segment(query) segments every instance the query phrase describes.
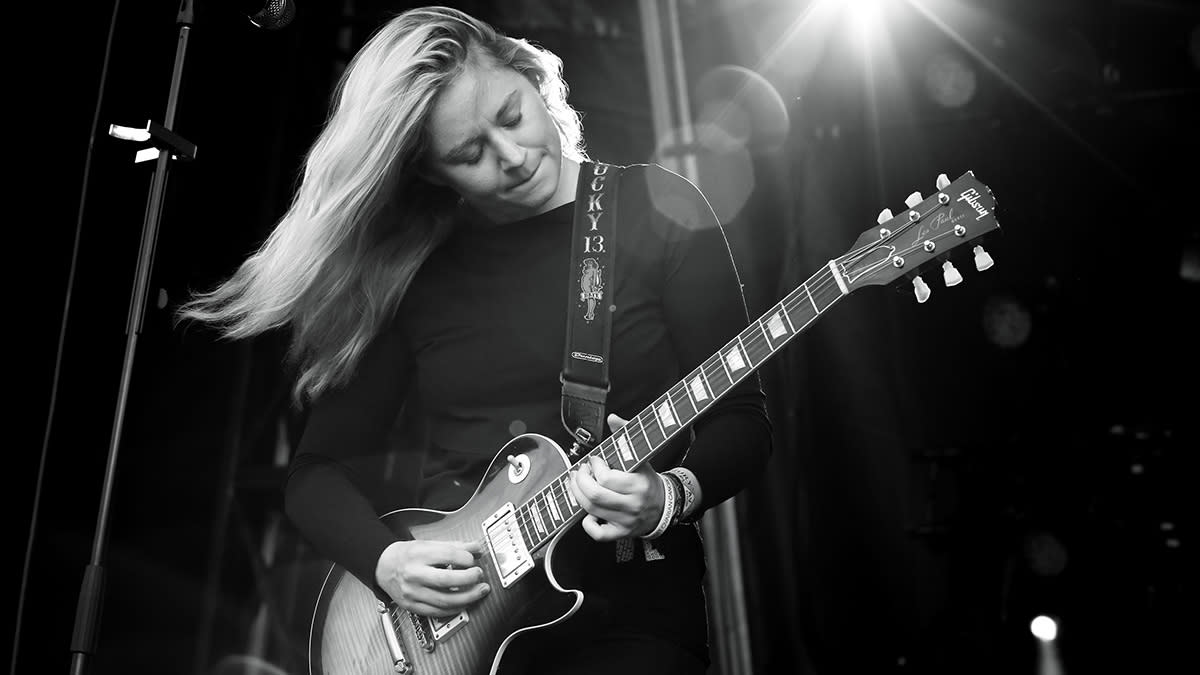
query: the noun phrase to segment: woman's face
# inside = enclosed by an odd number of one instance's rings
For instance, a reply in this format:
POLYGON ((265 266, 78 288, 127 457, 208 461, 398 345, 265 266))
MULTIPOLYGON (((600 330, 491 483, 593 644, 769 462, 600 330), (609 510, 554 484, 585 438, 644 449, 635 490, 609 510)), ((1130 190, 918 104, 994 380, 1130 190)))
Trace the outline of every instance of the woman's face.
POLYGON ((478 212, 494 223, 505 223, 535 215, 567 202, 574 197, 574 181, 564 179, 571 173, 562 158, 560 137, 543 99, 530 81, 510 68, 493 65, 485 58, 469 66, 444 89, 434 104, 426 129, 430 142, 426 164, 426 178, 432 182, 450 187, 478 212))

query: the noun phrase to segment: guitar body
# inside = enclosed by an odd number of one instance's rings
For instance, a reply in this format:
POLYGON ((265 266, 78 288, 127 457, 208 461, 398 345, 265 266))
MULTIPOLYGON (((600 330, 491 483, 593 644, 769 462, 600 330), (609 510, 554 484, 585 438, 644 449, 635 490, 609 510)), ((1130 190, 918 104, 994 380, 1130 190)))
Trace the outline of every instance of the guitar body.
MULTIPOLYGON (((491 590, 482 600, 466 609, 467 620, 443 639, 425 639, 434 648, 426 650, 409 616, 390 605, 398 646, 412 669, 398 672, 376 594, 341 567, 333 565, 320 592, 309 638, 310 673, 322 675, 410 672, 414 675, 473 675, 496 672, 505 649, 519 634, 561 622, 576 612, 583 599, 582 591, 563 589, 554 578, 551 563, 559 536, 535 556, 538 564, 506 588, 501 583, 494 561, 486 551, 479 561, 491 590)), ((380 517, 402 540, 437 540, 466 542, 483 538, 483 523, 506 503, 521 504, 570 467, 565 452, 552 440, 534 433, 513 438, 497 453, 471 500, 453 513, 422 509, 402 509, 380 517), (518 483, 512 480, 508 455, 529 459, 518 483)))

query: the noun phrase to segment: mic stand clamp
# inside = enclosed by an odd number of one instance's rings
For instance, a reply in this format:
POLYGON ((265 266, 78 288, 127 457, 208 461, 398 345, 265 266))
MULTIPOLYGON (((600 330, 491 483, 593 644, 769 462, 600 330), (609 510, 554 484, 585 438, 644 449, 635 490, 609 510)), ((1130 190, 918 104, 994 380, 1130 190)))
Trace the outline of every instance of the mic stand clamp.
POLYGON ((108 134, 117 139, 142 143, 150 142, 153 147, 144 148, 138 151, 135 157, 135 163, 157 159, 160 151, 167 151, 171 153, 171 158, 183 161, 190 161, 196 158, 197 146, 171 130, 152 120, 148 120, 144 129, 113 124, 109 128, 108 134))

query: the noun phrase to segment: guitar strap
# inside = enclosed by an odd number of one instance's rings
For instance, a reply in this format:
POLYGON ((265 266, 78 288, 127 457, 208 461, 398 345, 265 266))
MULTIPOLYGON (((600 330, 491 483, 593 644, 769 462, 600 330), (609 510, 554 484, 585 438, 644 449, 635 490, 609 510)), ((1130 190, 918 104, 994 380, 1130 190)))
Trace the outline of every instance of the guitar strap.
POLYGON ((562 388, 561 420, 574 441, 570 453, 576 460, 596 445, 603 437, 606 397, 609 390, 609 353, 615 284, 614 241, 618 183, 621 168, 610 164, 585 162, 580 165, 573 222, 572 251, 569 280, 566 340, 561 376, 562 388))

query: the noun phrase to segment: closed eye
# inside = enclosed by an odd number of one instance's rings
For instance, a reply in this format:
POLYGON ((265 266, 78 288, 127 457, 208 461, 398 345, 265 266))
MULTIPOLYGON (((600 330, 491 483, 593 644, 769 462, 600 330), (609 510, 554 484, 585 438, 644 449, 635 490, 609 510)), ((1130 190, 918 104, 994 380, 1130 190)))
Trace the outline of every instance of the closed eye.
POLYGON ((483 151, 480 143, 476 142, 464 147, 456 150, 445 158, 447 162, 459 164, 463 163, 468 164, 476 164, 482 157, 483 151))

